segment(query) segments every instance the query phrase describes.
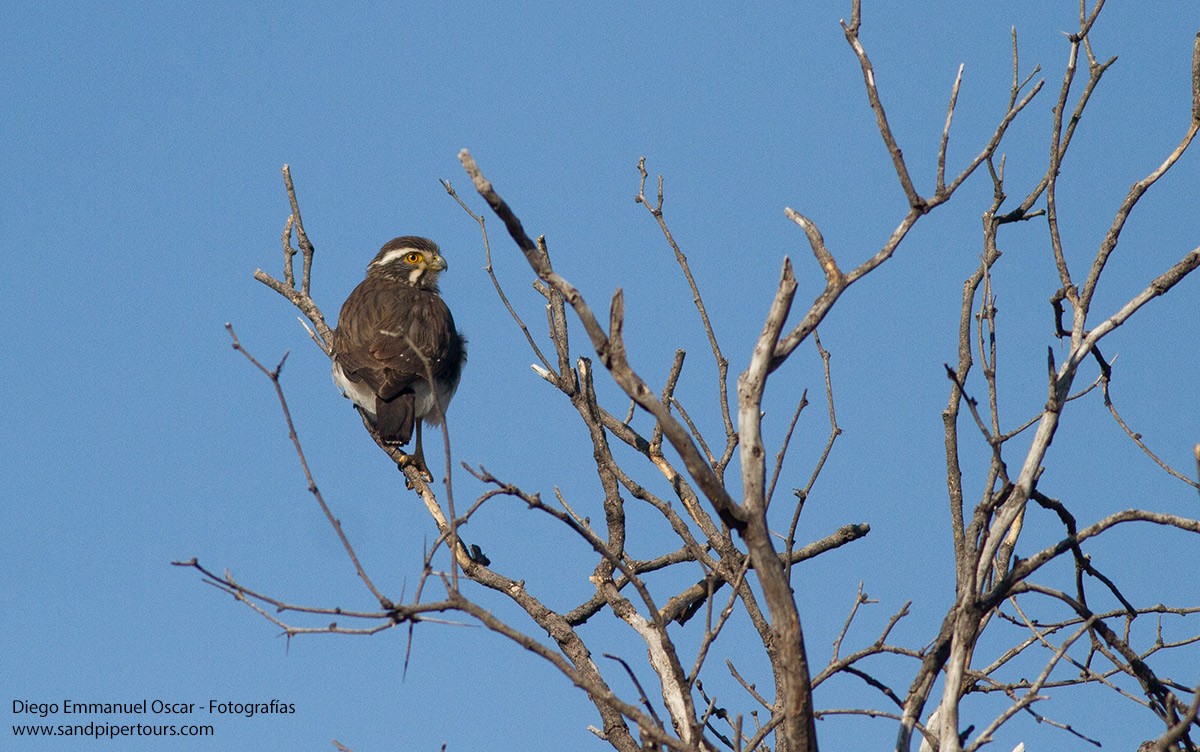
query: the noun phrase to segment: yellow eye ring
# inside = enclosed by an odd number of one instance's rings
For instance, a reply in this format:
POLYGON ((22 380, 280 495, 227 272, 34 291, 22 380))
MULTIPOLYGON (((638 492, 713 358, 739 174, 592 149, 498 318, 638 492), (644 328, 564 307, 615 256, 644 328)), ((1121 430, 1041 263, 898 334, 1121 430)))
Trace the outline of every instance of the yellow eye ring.
POLYGON ((407 263, 412 264, 417 264, 423 260, 423 256, 418 252, 409 252, 409 253, 405 255, 404 259, 407 263))

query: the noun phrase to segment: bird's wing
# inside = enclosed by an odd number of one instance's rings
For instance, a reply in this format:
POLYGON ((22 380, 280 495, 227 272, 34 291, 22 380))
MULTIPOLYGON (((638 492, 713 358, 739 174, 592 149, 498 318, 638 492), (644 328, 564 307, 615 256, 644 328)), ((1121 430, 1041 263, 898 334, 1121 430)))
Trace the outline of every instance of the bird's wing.
POLYGON ((436 293, 379 281, 368 278, 351 293, 342 309, 335 335, 334 348, 339 365, 349 379, 366 383, 379 398, 385 401, 392 400, 430 372, 436 380, 460 367, 462 346, 448 307, 436 293))
POLYGON ((364 383, 377 395, 388 400, 404 389, 414 376, 400 379, 398 383, 387 362, 381 361, 377 354, 383 344, 382 330, 390 331, 400 326, 397 321, 408 307, 403 291, 368 277, 354 289, 342 307, 333 343, 336 361, 345 377, 355 382, 364 383))
POLYGON ((397 316, 379 328, 370 341, 369 349, 377 364, 387 371, 386 382, 378 393, 383 400, 390 399, 418 379, 424 379, 429 373, 436 380, 458 365, 461 354, 461 347, 451 314, 443 301, 435 294, 418 292, 407 299, 403 317, 397 316))

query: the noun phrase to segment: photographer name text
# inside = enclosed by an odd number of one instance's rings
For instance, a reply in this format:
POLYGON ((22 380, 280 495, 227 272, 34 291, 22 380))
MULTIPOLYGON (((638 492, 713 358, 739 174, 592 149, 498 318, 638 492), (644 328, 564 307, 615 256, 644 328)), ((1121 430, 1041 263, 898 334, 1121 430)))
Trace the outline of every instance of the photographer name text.
POLYGON ((161 699, 144 699, 132 702, 84 702, 68 699, 58 702, 41 702, 13 699, 11 712, 15 715, 29 715, 43 718, 60 715, 84 715, 88 716, 109 715, 159 716, 170 715, 197 715, 243 716, 295 714, 295 704, 272 699, 267 702, 244 702, 209 700, 201 702, 183 702, 161 699))

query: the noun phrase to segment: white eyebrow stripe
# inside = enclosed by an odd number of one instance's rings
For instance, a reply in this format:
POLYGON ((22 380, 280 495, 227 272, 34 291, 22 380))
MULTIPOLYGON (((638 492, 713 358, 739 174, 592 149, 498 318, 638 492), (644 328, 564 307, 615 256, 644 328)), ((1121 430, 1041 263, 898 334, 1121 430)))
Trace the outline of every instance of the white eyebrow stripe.
POLYGON ((379 329, 379 333, 386 336, 397 337, 402 337, 406 335, 403 331, 383 329, 379 329))
POLYGON ((371 266, 380 266, 389 264, 411 252, 417 251, 417 249, 405 247, 405 248, 392 249, 385 254, 380 258, 372 262, 371 266))

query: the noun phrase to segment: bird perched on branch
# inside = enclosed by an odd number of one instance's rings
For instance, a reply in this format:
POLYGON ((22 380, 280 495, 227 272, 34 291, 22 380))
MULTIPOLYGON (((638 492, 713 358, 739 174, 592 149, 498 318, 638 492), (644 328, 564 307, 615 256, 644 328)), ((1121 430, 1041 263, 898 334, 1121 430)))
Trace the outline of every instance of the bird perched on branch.
POLYGON ((402 236, 387 242, 367 267, 367 276, 352 292, 343 305, 333 339, 333 380, 345 397, 351 399, 385 442, 404 446, 416 432, 416 446, 412 456, 419 468, 427 473, 421 445, 421 423, 440 424, 459 383, 466 356, 465 339, 456 329, 452 314, 438 292, 438 276, 448 267, 435 242, 418 236, 402 236))

